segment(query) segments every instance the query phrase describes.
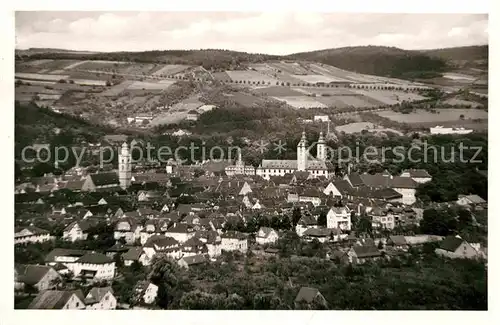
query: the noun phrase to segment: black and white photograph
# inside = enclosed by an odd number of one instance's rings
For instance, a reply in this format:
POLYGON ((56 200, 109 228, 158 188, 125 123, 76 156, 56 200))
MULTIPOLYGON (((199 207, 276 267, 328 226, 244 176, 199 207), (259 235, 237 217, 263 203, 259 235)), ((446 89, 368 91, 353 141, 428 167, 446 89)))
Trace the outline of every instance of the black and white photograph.
MULTIPOLYGON (((13 238, 14 264, 13 290, 5 290, 15 310, 181 310, 364 311, 439 310, 488 311, 488 31, 488 13, 365 13, 359 12, 253 11, 17 11, 13 13, 15 26, 14 104, 14 227, 5 232, 13 238)), ((12 194, 4 193, 6 201, 12 202, 12 194)))

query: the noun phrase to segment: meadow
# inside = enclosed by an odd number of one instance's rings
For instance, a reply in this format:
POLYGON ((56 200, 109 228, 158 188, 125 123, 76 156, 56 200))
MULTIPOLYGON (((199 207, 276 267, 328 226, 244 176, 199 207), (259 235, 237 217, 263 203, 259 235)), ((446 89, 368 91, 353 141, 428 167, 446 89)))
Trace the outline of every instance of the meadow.
POLYGON ((443 122, 460 121, 460 116, 463 115, 465 119, 488 119, 488 111, 477 109, 436 109, 436 113, 424 110, 417 110, 408 114, 404 114, 399 112, 395 112, 391 110, 381 111, 375 112, 380 116, 387 118, 400 123, 433 123, 435 124, 443 122))

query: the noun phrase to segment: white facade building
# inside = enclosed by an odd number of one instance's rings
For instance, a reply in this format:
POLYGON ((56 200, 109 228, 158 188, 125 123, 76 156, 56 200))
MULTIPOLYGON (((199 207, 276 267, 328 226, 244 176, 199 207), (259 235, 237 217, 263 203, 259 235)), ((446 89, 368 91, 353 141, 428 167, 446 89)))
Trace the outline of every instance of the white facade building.
POLYGON ((293 173, 296 171, 307 171, 310 175, 311 178, 323 177, 327 178, 329 174, 329 171, 325 161, 326 159, 326 145, 324 142, 323 134, 321 132, 318 142, 318 157, 316 158, 309 159, 309 152, 305 132, 303 132, 302 137, 297 147, 297 160, 270 160, 264 159, 256 170, 256 174, 268 180, 269 180, 271 176, 282 176, 293 173))
POLYGON ((131 160, 132 158, 127 143, 123 143, 120 154, 118 159, 119 161, 119 172, 118 170, 120 186, 123 190, 127 188, 131 185, 132 174, 131 173, 132 165, 131 160))
POLYGON ((327 217, 327 228, 336 228, 344 230, 351 230, 352 225, 351 222, 351 217, 349 209, 346 207, 332 207, 327 214, 326 219, 327 217))

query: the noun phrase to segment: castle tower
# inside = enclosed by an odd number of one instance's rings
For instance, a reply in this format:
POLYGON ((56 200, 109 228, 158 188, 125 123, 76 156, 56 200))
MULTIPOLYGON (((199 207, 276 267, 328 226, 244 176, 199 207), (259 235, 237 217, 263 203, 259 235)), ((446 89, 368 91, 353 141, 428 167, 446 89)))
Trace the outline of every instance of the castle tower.
POLYGON ((125 189, 129 187, 131 183, 131 176, 132 178, 131 171, 132 166, 131 163, 131 156, 127 143, 123 143, 120 154, 119 155, 119 179, 120 185, 122 189, 125 189))
POLYGON ((300 171, 305 171, 307 166, 307 156, 308 152, 307 145, 307 141, 306 137, 305 132, 302 132, 302 137, 297 147, 297 170, 300 171))
POLYGON ((320 133, 317 145, 317 159, 320 160, 325 161, 326 159, 326 145, 325 140, 323 136, 323 132, 320 132, 320 133))

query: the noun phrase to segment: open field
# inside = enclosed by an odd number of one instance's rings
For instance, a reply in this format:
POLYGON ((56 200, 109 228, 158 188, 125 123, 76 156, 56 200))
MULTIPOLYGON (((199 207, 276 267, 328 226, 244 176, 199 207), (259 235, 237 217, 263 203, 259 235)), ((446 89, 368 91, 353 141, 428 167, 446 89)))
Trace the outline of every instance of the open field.
POLYGON ((463 80, 469 82, 471 82, 477 79, 477 77, 460 73, 444 73, 443 76, 444 78, 451 79, 456 81, 460 81, 463 80))
POLYGON ((157 116, 152 120, 151 119, 150 125, 153 126, 165 124, 169 124, 178 123, 186 119, 187 115, 187 112, 167 112, 161 114, 157 116))
POLYGON ((262 74, 255 71, 251 71, 245 70, 247 71, 226 71, 226 72, 233 81, 236 81, 243 80, 247 82, 260 82, 260 83, 264 82, 266 83, 271 82, 271 84, 276 82, 276 79, 262 74))
POLYGON ((342 80, 331 77, 326 76, 317 74, 311 74, 307 75, 291 75, 292 77, 303 81, 304 82, 313 84, 320 83, 328 83, 338 81, 342 81, 342 80))
POLYGON ((57 81, 63 79, 67 79, 70 77, 67 75, 55 75, 47 74, 27 73, 15 73, 15 78, 19 79, 32 80, 53 81, 57 81))
POLYGON ((294 96, 276 97, 276 96, 272 98, 274 98, 281 101, 284 101, 289 105, 295 108, 324 108, 328 106, 318 101, 313 97, 303 96, 294 96))
POLYGON ((130 80, 128 80, 121 83, 108 88, 100 94, 103 96, 116 96, 118 95, 127 89, 134 81, 130 80))
POLYGON ((376 112, 376 114, 400 123, 432 123, 435 125, 443 122, 456 121, 460 121, 460 115, 464 115, 464 119, 488 119, 488 111, 477 109, 436 109, 437 113, 432 113, 425 110, 420 110, 407 114, 396 112, 389 110, 376 112))
POLYGON ((151 74, 154 76, 158 76, 165 75, 165 76, 174 75, 183 71, 191 67, 187 65, 164 65, 163 67, 151 74))
POLYGON ((98 86, 106 86, 106 81, 100 80, 81 79, 73 79, 74 83, 79 85, 98 86))
POLYGON ((340 133, 340 132, 344 132, 348 134, 361 132, 363 130, 372 129, 376 126, 373 123, 369 122, 358 122, 354 123, 351 123, 344 125, 334 127, 336 131, 340 133))
POLYGON ((140 89, 157 90, 161 90, 166 89, 176 81, 170 80, 162 80, 158 82, 151 82, 135 81, 128 86, 127 89, 140 89))
POLYGON ((341 108, 350 107, 358 108, 373 107, 380 106, 381 103, 371 98, 360 95, 344 95, 340 96, 326 96, 316 97, 316 100, 323 103, 328 106, 341 108))
POLYGON ((460 105, 469 106, 473 108, 476 108, 481 106, 479 103, 465 100, 460 99, 456 98, 451 98, 444 101, 445 104, 456 105, 460 105))
POLYGON ((425 97, 419 95, 414 93, 408 93, 395 91, 383 90, 369 90, 352 89, 353 92, 361 95, 375 99, 383 104, 392 105, 400 103, 404 100, 405 101, 416 101, 425 99, 425 97))
POLYGON ((292 75, 296 74, 297 75, 302 75, 307 74, 310 72, 307 70, 298 63, 296 62, 290 63, 282 61, 280 62, 276 62, 268 63, 268 67, 269 66, 277 70, 279 70, 283 73, 291 74, 292 75))
POLYGON ((295 90, 295 89, 287 87, 277 86, 269 86, 271 87, 257 88, 251 91, 254 93, 259 94, 261 94, 267 96, 276 96, 280 97, 287 96, 299 96, 303 95, 303 92, 295 90))

